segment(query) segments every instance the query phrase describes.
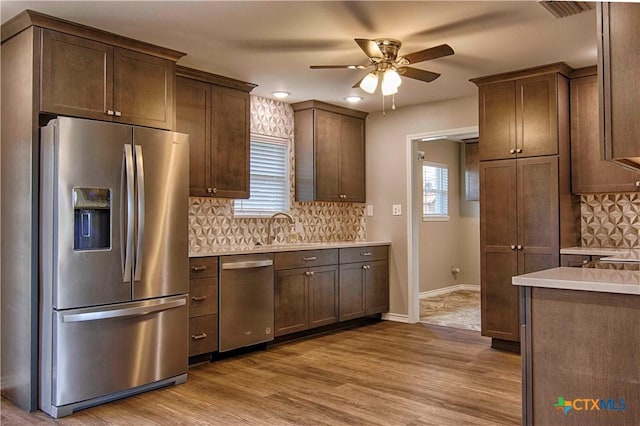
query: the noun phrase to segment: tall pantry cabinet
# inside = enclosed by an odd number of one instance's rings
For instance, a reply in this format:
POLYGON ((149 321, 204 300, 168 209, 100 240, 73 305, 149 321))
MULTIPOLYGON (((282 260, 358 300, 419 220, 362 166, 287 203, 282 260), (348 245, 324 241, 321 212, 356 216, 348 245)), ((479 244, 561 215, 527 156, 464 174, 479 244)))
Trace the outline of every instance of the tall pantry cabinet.
POLYGON ((579 204, 571 194, 569 143, 569 80, 570 68, 561 63, 471 80, 479 86, 480 218, 481 260, 481 319, 482 335, 492 337, 492 347, 519 351, 520 329, 519 290, 510 283, 513 276, 559 266, 559 247, 576 245, 579 239, 579 204))

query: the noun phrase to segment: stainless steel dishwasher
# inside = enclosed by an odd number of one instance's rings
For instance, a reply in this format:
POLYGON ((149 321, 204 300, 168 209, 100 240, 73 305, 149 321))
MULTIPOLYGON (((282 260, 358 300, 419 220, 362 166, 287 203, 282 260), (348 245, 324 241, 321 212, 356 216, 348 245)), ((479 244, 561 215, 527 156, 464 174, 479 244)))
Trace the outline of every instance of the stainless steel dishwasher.
POLYGON ((221 269, 220 275, 219 320, 219 351, 223 352, 273 340, 274 314, 274 271, 272 254, 222 256, 220 261, 221 269))

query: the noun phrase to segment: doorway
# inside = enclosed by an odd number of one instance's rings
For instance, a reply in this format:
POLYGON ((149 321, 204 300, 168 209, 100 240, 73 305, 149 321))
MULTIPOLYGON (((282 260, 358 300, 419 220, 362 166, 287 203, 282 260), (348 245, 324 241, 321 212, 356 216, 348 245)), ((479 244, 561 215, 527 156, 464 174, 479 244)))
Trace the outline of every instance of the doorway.
POLYGON ((477 138, 478 127, 469 127, 407 136, 409 143, 407 171, 411 174, 407 197, 411 201, 408 209, 409 247, 409 322, 421 322, 474 330, 479 330, 480 321, 479 312, 480 257, 479 246, 479 201, 466 201, 467 179, 465 161, 466 143, 477 138))

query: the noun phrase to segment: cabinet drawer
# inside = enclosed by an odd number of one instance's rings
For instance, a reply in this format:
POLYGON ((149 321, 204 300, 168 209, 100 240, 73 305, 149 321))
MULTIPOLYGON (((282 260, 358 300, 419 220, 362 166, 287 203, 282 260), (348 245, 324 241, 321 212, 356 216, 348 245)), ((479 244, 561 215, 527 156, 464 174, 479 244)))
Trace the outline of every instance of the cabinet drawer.
POLYGON ((339 254, 340 264, 359 262, 365 262, 388 259, 388 246, 372 246, 368 247, 364 246, 365 247, 341 248, 339 254))
POLYGON ((218 309, 218 294, 217 277, 211 277, 209 278, 203 278, 193 279, 189 281, 189 317, 193 317, 217 313, 218 309))
POLYGON ((189 278, 192 279, 197 278, 214 277, 218 276, 218 257, 200 257, 196 258, 189 258, 189 278))
POLYGON ((304 267, 311 267, 325 265, 338 264, 338 249, 324 249, 322 250, 309 250, 289 252, 283 252, 275 253, 274 262, 276 270, 297 268, 304 267))
POLYGON ((207 315, 189 319, 189 356, 193 356, 205 353, 217 351, 218 347, 218 317, 215 313, 214 315, 207 315))

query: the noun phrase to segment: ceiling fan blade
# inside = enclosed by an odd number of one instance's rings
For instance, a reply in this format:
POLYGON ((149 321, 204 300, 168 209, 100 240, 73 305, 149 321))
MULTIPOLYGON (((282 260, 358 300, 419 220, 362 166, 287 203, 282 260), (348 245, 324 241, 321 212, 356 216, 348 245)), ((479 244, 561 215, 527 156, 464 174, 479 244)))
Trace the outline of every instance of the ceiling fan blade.
POLYGON ((361 83, 364 79, 366 76, 366 75, 363 77, 351 87, 354 88, 359 88, 361 83))
POLYGON ((447 56, 454 54, 454 50, 447 44, 443 44, 438 46, 411 53, 407 55, 403 55, 404 59, 408 61, 411 64, 434 59, 447 56))
POLYGON ((355 41, 368 57, 371 58, 383 59, 384 56, 377 44, 374 40, 364 39, 354 39, 355 41))
POLYGON ((309 67, 311 68, 309 69, 366 69, 367 67, 368 66, 358 65, 313 65, 309 67))
POLYGON ((426 82, 430 82, 438 78, 441 74, 429 71, 408 67, 403 67, 397 70, 402 76, 426 82))

